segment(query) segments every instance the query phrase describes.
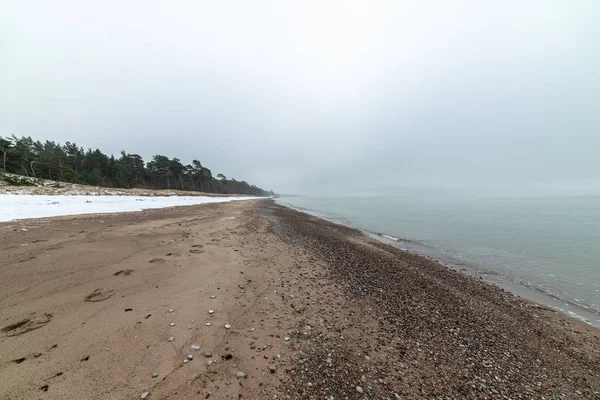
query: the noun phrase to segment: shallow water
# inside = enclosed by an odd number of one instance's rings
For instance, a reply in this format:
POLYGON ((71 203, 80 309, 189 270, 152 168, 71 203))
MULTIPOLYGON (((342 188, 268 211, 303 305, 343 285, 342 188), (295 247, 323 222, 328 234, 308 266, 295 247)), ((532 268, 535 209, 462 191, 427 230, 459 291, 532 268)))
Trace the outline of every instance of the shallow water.
POLYGON ((402 197, 337 198, 300 197, 281 197, 277 202, 370 232, 410 240, 415 243, 395 242, 398 246, 448 260, 455 265, 475 266, 483 272, 536 290, 549 296, 563 304, 565 309, 571 311, 573 306, 584 309, 598 317, 594 324, 600 323, 600 197, 502 199, 442 199, 402 197))

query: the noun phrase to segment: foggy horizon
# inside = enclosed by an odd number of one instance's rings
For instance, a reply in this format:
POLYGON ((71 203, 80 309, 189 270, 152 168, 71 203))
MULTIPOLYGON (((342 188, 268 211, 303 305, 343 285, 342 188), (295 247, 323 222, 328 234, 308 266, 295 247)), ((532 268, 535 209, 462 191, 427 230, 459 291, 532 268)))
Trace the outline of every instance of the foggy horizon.
POLYGON ((148 162, 154 153, 179 158, 186 164, 196 158, 212 170, 275 192, 314 195, 382 195, 416 193, 510 196, 553 195, 600 195, 600 52, 600 5, 590 2, 533 1, 461 2, 450 4, 439 1, 417 2, 306 2, 291 4, 264 2, 207 3, 113 2, 98 3, 25 1, 4 4, 0 22, 2 61, 0 68, 0 136, 30 136, 35 140, 69 141, 117 156, 121 150, 139 154, 148 162))

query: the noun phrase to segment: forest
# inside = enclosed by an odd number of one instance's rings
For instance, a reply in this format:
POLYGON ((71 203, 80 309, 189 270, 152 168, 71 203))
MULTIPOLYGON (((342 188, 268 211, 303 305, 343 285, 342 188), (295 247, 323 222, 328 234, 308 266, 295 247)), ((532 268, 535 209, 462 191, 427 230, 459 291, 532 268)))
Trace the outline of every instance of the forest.
POLYGON ((200 161, 194 159, 190 164, 184 165, 179 158, 172 158, 162 155, 155 155, 146 163, 141 156, 123 151, 117 159, 114 155, 108 156, 98 149, 86 149, 68 141, 62 145, 53 141, 35 141, 30 137, 17 137, 13 135, 9 137, 0 137, 0 167, 3 171, 30 177, 95 186, 123 188, 170 189, 226 194, 241 194, 261 196, 273 196, 273 192, 262 189, 254 185, 218 174, 214 176, 210 169, 202 165, 200 161))

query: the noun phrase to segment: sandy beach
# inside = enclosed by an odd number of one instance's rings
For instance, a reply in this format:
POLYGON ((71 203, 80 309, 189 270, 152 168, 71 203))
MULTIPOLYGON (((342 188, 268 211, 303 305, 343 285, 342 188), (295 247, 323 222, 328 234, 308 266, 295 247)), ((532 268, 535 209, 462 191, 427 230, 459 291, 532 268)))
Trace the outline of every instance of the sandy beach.
POLYGON ((279 206, 269 199, 149 210, 129 213, 71 216, 0 223, 0 399, 140 399, 237 398, 260 399, 600 399, 600 330, 447 268, 431 260, 387 246, 354 230, 279 206))

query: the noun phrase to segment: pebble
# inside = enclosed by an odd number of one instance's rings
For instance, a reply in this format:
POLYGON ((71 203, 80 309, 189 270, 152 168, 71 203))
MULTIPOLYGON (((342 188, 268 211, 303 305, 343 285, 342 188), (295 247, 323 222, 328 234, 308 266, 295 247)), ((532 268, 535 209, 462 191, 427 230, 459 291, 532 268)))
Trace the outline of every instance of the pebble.
POLYGON ((216 299, 216 296, 215 295, 211 295, 210 298, 212 299, 216 299))
POLYGON ((207 361, 207 366, 209 366, 209 367, 213 365, 215 361, 214 360, 211 360, 207 361))
POLYGON ((225 385, 231 385, 231 381, 227 380, 225 381, 225 385))
POLYGON ((197 345, 191 345, 191 349, 195 351, 196 351, 200 350, 201 346, 197 345))
POLYGON ((231 325, 229 324, 225 324, 225 328, 227 329, 231 329, 231 325))
POLYGON ((213 324, 209 322, 207 322, 206 321, 205 326, 210 326, 213 324))
POLYGON ((171 335, 167 340, 170 342, 172 342, 174 339, 173 335, 172 337, 171 335))
POLYGON ((193 355, 189 354, 188 356, 187 354, 187 359, 190 360, 194 359, 193 358, 193 355))
POLYGON ((189 360, 188 359, 184 359, 183 362, 184 364, 189 362, 189 360))
POLYGON ((242 378, 246 377, 246 374, 244 372, 240 371, 239 370, 236 374, 236 375, 238 378, 242 378))
POLYGON ((213 311, 212 309, 207 312, 210 314, 214 314, 214 309, 213 311))
POLYGON ((203 355, 205 355, 205 357, 212 357, 212 352, 207 352, 203 355))
POLYGON ((365 356, 365 360, 368 361, 370 361, 370 357, 369 356, 365 356))
POLYGON ((158 373, 154 373, 153 372, 152 377, 155 378, 159 377, 159 374, 158 373))
POLYGON ((144 399, 148 397, 150 393, 151 392, 144 392, 143 394, 142 392, 141 398, 144 399))
POLYGON ((275 373, 276 371, 276 365, 272 364, 270 365, 268 366, 270 367, 268 367, 271 373, 275 373))
POLYGON ((363 392, 363 391, 362 387, 358 386, 357 385, 356 390, 357 392, 362 394, 363 392))
POLYGON ((193 326, 188 326, 188 329, 191 330, 193 329, 193 326))
POLYGON ((168 312, 171 313, 175 310, 172 309, 169 309, 168 312))
POLYGON ((173 321, 171 324, 170 322, 170 325, 171 327, 176 325, 175 324, 173 321))
POLYGON ((289 341, 290 339, 290 337, 286 336, 284 339, 284 341, 289 341))

